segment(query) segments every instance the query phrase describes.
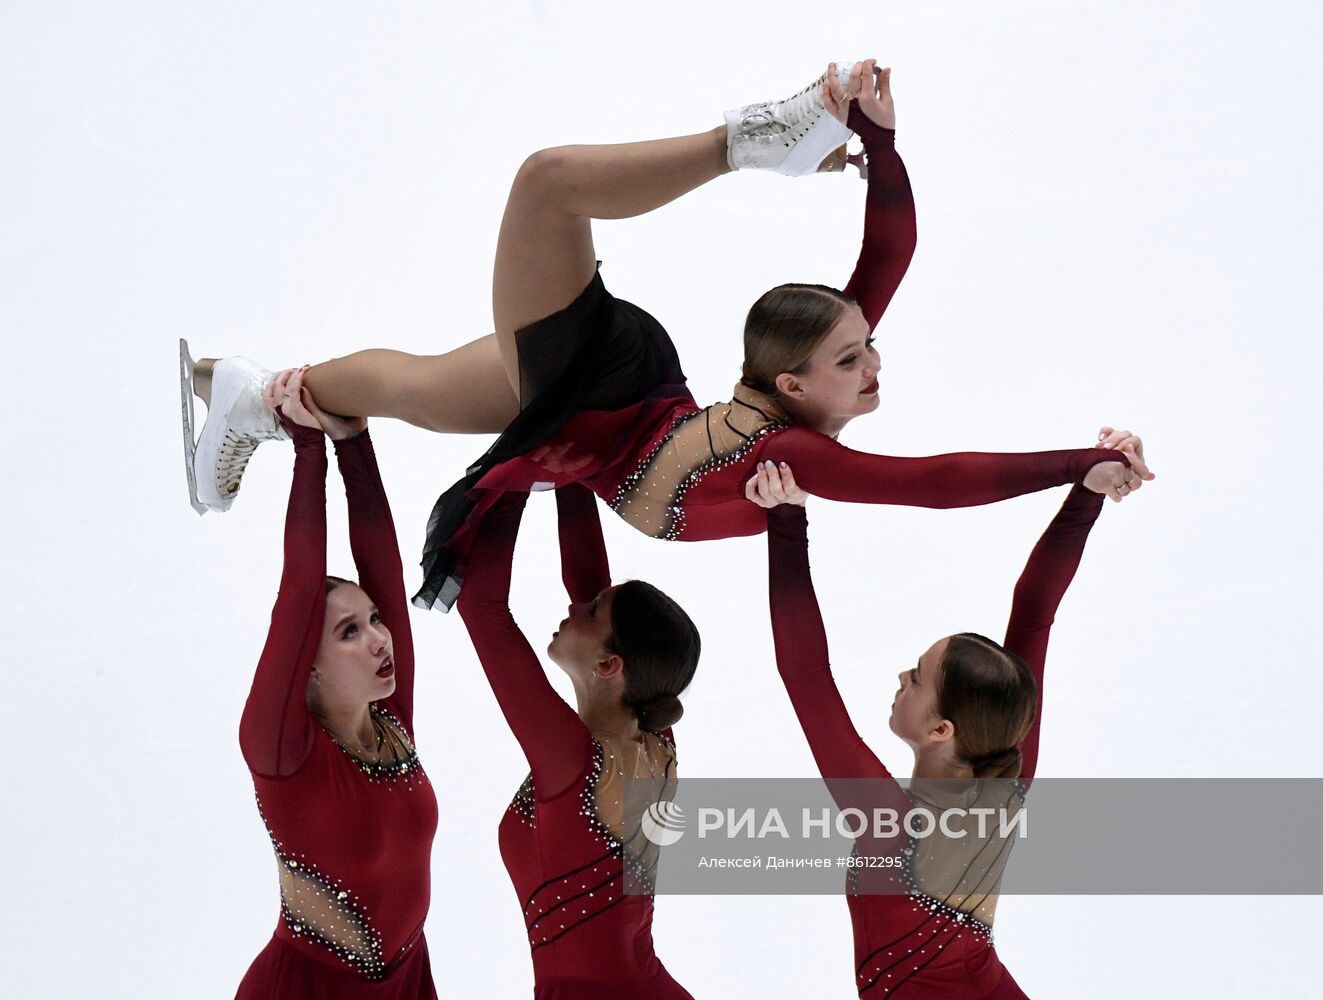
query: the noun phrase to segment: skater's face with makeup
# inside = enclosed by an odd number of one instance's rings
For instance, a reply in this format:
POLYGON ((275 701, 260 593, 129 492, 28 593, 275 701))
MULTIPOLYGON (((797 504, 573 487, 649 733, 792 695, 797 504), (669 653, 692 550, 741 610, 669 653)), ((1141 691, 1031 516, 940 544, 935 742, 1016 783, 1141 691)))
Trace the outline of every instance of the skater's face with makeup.
POLYGON ((574 680, 587 680, 595 674, 599 679, 605 674, 609 675, 618 672, 622 657, 608 649, 613 632, 611 614, 612 603, 618 585, 605 589, 586 602, 569 604, 567 617, 560 624, 547 649, 549 656, 574 680))
POLYGON ((315 658, 313 683, 322 702, 345 705, 369 703, 389 696, 396 689, 392 638, 370 596, 355 584, 346 582, 334 586, 327 595, 321 642, 315 658))
POLYGON ((833 436, 852 418, 876 410, 879 404, 877 375, 880 368, 880 357, 874 347, 871 330, 858 305, 850 304, 814 349, 798 374, 783 373, 777 377, 777 387, 797 421, 833 436))

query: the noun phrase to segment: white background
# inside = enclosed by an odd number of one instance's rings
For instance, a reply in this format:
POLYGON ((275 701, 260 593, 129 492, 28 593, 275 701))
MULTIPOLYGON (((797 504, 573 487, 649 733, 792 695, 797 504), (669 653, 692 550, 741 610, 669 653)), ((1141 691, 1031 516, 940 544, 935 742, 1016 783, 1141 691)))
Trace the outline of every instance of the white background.
MULTIPOLYGON (((0 990, 7 997, 229 997, 277 919, 276 876, 235 734, 274 594, 290 451, 262 447, 232 513, 199 519, 186 504, 177 413, 176 337, 187 336, 199 355, 242 353, 279 368, 378 345, 435 354, 489 330, 489 268, 506 189, 523 156, 544 145, 650 138, 716 126, 723 109, 796 91, 833 58, 876 56, 893 67, 900 140, 919 206, 920 249, 881 328, 881 411, 846 430, 847 445, 892 454, 1085 446, 1103 421, 1143 432, 1158 479, 1132 501, 1105 510, 1053 635, 1040 775, 1319 776, 1323 691, 1317 652, 1319 272, 1319 7, 1310 3, 970 2, 764 3, 6 4, 0 14, 0 323, 4 346, 4 799, 0 990)), ((957 512, 813 504, 814 563, 840 684, 861 729, 899 772, 910 760, 884 723, 896 676, 935 638, 964 628, 1000 634, 1017 570, 1062 497, 1058 491, 957 512)), ((675 337, 699 401, 727 398, 738 373, 742 316, 758 293, 786 279, 843 283, 857 253, 864 189, 856 179, 727 176, 650 217, 596 227, 607 285, 658 315, 675 337)), ((1317 996, 1315 899, 1015 897, 998 907, 998 952, 1034 998, 1317 996)), ((525 770, 456 618, 419 612, 417 737, 441 806, 428 937, 442 997, 528 996, 532 978, 517 903, 497 854, 496 823, 525 770)), ((806 776, 815 771, 771 662, 762 538, 683 546, 646 540, 603 512, 616 578, 646 577, 683 600, 704 632, 704 658, 677 735, 687 775, 806 776)), ((657 954, 696 997, 852 997, 850 925, 841 898, 661 898, 656 911, 657 954)), ((429 505, 488 439, 438 436, 381 420, 373 428, 411 577, 429 505)), ((562 617, 550 498, 536 497, 517 562, 515 612, 535 639, 562 617)), ((331 571, 351 574, 339 485, 331 483, 331 571)))

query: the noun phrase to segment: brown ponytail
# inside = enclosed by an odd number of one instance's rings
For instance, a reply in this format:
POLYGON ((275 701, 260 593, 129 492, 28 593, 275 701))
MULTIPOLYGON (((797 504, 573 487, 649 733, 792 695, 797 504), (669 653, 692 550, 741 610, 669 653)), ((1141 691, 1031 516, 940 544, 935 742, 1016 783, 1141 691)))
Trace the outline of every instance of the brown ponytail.
POLYGON ((942 662, 938 695, 938 713, 955 725, 955 747, 958 758, 969 765, 977 778, 1017 778, 1023 764, 1019 745, 1030 729, 1036 714, 1037 689, 1032 673, 1020 657, 984 636, 973 633, 962 633, 950 637, 942 662))

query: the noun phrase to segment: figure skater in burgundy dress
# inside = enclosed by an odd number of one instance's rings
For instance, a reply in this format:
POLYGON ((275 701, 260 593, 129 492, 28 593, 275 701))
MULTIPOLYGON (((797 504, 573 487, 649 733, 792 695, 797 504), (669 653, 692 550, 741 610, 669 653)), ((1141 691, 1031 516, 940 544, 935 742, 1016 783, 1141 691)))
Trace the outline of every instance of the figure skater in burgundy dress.
POLYGON ((259 811, 273 844, 280 885, 281 913, 272 940, 253 962, 238 989, 238 1000, 424 1000, 436 997, 422 928, 429 907, 431 846, 437 823, 437 802, 413 743, 414 656, 399 551, 391 516, 364 419, 346 420, 323 413, 301 387, 301 372, 285 373, 265 388, 270 405, 283 407, 282 426, 294 441, 294 471, 285 529, 283 571, 268 635, 240 723, 240 746, 253 777, 259 811), (350 541, 360 583, 326 575, 326 436, 332 439, 347 494, 350 541))
MULTIPOLYGON (((895 148, 890 73, 869 60, 846 68, 831 64, 823 76, 788 100, 750 105, 725 114, 725 124, 709 132, 633 144, 546 148, 529 157, 515 177, 502 221, 492 281, 495 332, 442 356, 420 357, 378 348, 316 365, 305 378, 321 405, 334 413, 394 417, 440 432, 502 432, 494 444, 435 504, 423 555, 424 580, 414 604, 449 609, 460 590, 480 517, 505 493, 583 482, 629 524, 654 538, 700 540, 761 533, 767 515, 744 496, 743 486, 760 460, 786 461, 809 493, 832 500, 942 507, 982 504, 1080 480, 1109 454, 1088 448, 1025 454, 954 454, 923 458, 895 458, 852 451, 835 440, 850 420, 877 409, 879 357, 871 334, 907 269, 915 244, 914 204, 906 171, 895 148), (643 215, 733 169, 768 169, 792 176, 845 166, 844 142, 853 131, 863 141, 866 188, 862 251, 844 291, 817 285, 785 284, 765 293, 751 308, 745 327, 743 373, 731 400, 701 409, 689 393, 672 340, 653 316, 607 292, 598 271, 590 222, 643 215)), ((186 466, 196 509, 228 509, 254 447, 281 432, 254 402, 270 373, 240 358, 200 362, 197 369, 216 382, 201 438, 194 444, 191 386, 195 365, 181 343, 186 466)))
MULTIPOLYGON (((757 503, 768 507, 770 603, 778 668, 820 772, 840 809, 890 809, 903 818, 917 804, 934 816, 958 807, 971 817, 981 808, 998 817, 982 831, 967 818, 952 829, 986 835, 910 837, 904 830, 868 828, 855 840, 855 866, 847 873, 847 900, 852 920, 858 995, 869 1000, 1024 1000, 1025 995, 1001 963, 993 947, 992 926, 1002 874, 1014 835, 1002 835, 1001 811, 1013 818, 1022 804, 1037 767, 1047 644, 1055 613, 1079 565, 1087 537, 1107 495, 1118 502, 1143 483, 1128 467, 1131 483, 1116 490, 1109 472, 1100 466, 1074 487, 1034 548, 1015 588, 1009 624, 1002 645, 972 632, 940 638, 901 674, 888 727, 914 750, 913 778, 907 793, 857 732, 831 673, 826 636, 810 574, 804 497, 790 468, 763 465, 750 485, 757 503)), ((1142 441, 1131 434, 1103 428, 1102 441, 1127 463, 1143 464, 1142 441)))
POLYGON ((677 775, 673 725, 684 712, 678 697, 694 676, 700 647, 698 632, 682 608, 651 586, 634 580, 612 587, 593 494, 579 483, 557 489, 563 579, 572 603, 547 649, 549 656, 572 680, 576 704, 572 708, 555 692, 508 606, 512 554, 527 493, 505 492, 486 514, 478 531, 470 575, 457 603, 501 709, 529 763, 530 773, 500 822, 500 851, 516 890, 531 950, 536 1000, 693 1000, 655 957, 651 931, 653 912, 651 889, 657 853, 638 826, 639 809, 627 809, 623 791, 633 778, 652 793, 648 806, 673 797, 677 775))

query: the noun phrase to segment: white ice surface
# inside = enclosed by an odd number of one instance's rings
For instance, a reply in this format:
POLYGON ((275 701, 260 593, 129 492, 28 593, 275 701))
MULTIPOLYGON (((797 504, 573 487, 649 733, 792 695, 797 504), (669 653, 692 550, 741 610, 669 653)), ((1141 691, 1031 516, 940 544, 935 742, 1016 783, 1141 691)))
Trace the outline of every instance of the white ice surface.
MULTIPOLYGON (((277 581, 289 451, 263 446, 231 514, 198 518, 186 504, 177 416, 175 338, 185 334, 201 354, 244 353, 276 368, 381 345, 434 354, 489 330, 489 267, 506 189, 524 155, 544 145, 657 137, 717 125, 722 109, 795 91, 835 55, 876 56, 894 67, 900 143, 919 202, 920 250, 881 328, 882 412, 847 429, 847 445, 894 454, 1081 446, 1107 421, 1143 432, 1159 479, 1131 502, 1106 509, 1053 635, 1040 775, 1319 776, 1323 691, 1318 651, 1320 307, 1320 9, 1316 3, 928 2, 812 5, 765 1, 720 4, 7 3, 0 8, 0 327, 4 343, 4 821, 0 825, 0 994, 8 998, 228 997, 276 922, 276 878, 235 734, 277 581)), ((814 563, 840 684, 861 728, 898 771, 909 759, 884 724, 895 675, 935 638, 962 628, 998 633, 1022 559, 1061 499, 1057 490, 986 508, 949 512, 814 504, 814 563)), ((698 399, 726 398, 738 374, 740 322, 755 295, 781 280, 844 282, 857 252, 863 188, 856 180, 727 176, 652 216, 595 227, 609 287, 654 312, 674 334, 698 399)), ((1032 997, 1318 997, 1315 898, 1014 897, 998 908, 999 953, 1032 997)), ((497 853, 495 825, 525 770, 455 617, 418 613, 418 742, 441 803, 428 938, 442 997, 526 997, 532 978, 516 902, 497 853)), ((702 627, 706 653, 678 736, 686 775, 808 776, 815 771, 771 663, 762 539, 679 546, 650 541, 603 515, 617 577, 644 576, 685 601, 702 627)), ((657 903, 656 950, 697 997, 852 997, 849 922, 840 898, 666 897, 657 903)), ((373 431, 411 570, 430 503, 487 444, 378 421, 373 431)), ((518 557, 515 610, 533 637, 548 634, 561 614, 550 499, 535 497, 518 557)), ((337 484, 331 483, 332 570, 351 571, 337 484)))

